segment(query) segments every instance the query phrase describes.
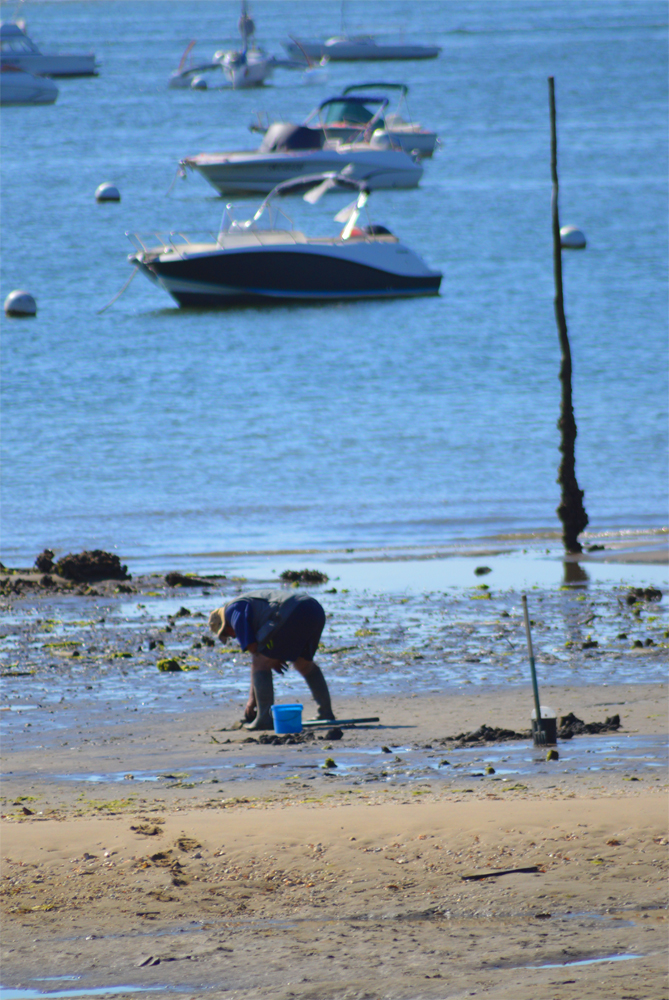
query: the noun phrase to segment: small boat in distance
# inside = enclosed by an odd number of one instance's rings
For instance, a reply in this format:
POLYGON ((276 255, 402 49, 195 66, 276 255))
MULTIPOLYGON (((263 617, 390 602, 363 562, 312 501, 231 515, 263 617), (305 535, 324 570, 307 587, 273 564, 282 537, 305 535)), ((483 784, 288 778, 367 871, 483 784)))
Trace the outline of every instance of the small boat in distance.
POLYGON ((273 72, 277 63, 276 59, 259 48, 255 42, 255 23, 248 12, 246 0, 242 0, 241 14, 238 25, 242 37, 243 47, 241 51, 220 51, 215 53, 214 60, 220 63, 227 78, 235 89, 246 89, 263 85, 273 72))
POLYGON ((178 67, 171 75, 169 81, 169 88, 205 90, 209 89, 208 80, 212 80, 215 90, 221 85, 214 77, 206 76, 211 71, 217 71, 235 89, 244 89, 261 86, 278 65, 296 65, 288 60, 278 60, 258 47, 254 42, 255 25, 243 1, 241 14, 238 25, 243 41, 242 51, 223 49, 216 51, 211 62, 191 62, 191 53, 196 41, 191 41, 184 52, 178 67))
POLYGON ((304 60, 306 55, 315 61, 325 56, 334 61, 367 61, 428 59, 437 57, 442 49, 437 46, 429 46, 400 42, 377 42, 374 37, 367 35, 350 36, 343 35, 332 37, 326 40, 292 38, 281 43, 292 59, 304 60))
POLYGON ((0 105, 4 106, 19 105, 45 105, 55 103, 59 92, 55 83, 50 78, 37 76, 4 62, 0 67, 0 105))
POLYGON ((126 234, 137 248, 127 259, 168 292, 181 307, 215 307, 247 303, 413 297, 438 294, 442 273, 430 270, 423 260, 385 227, 371 224, 359 227, 359 216, 369 197, 369 187, 344 173, 321 173, 275 186, 250 220, 235 220, 228 205, 220 232, 196 239, 183 233, 126 234), (274 205, 274 199, 304 185, 310 186, 304 200, 314 204, 330 188, 347 188, 355 190, 355 200, 335 215, 335 221, 345 226, 338 235, 329 237, 310 237, 293 228, 290 219, 274 205), (266 211, 270 219, 267 229, 258 224, 266 211), (279 215, 291 226, 287 229, 278 227, 279 215))
POLYGON ((232 85, 233 89, 247 89, 263 85, 272 74, 276 65, 275 58, 254 45, 251 49, 245 49, 240 52, 220 52, 215 54, 215 60, 219 61, 225 75, 232 85))
POLYGON ((98 74, 94 53, 76 54, 43 53, 26 33, 25 26, 20 22, 11 22, 0 23, 0 64, 6 63, 37 76, 62 77, 71 77, 94 76, 98 74))

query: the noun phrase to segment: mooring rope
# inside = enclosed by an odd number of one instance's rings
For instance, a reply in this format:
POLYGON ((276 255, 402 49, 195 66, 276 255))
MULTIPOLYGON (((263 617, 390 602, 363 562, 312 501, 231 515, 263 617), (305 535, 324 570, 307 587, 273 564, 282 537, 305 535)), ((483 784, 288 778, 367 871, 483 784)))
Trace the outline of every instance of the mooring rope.
POLYGON ((135 276, 139 269, 136 265, 129 278, 117 294, 111 299, 109 303, 99 310, 97 312, 98 315, 102 313, 112 305, 122 294, 127 288, 135 276))

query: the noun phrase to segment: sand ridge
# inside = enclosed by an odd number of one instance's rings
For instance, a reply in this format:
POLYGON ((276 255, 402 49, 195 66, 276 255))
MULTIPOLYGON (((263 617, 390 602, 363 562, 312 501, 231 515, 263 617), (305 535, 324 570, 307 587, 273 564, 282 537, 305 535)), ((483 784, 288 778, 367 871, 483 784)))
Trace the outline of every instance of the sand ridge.
POLYGON ((320 801, 238 802, 178 809, 150 808, 105 817, 15 822, 4 834, 5 972, 20 982, 34 965, 34 947, 48 947, 50 975, 77 972, 93 985, 118 980, 148 987, 174 983, 184 995, 263 997, 434 997, 467 995, 568 998, 601 996, 604 981, 611 996, 663 997, 666 961, 666 796, 644 792, 630 797, 507 800, 418 797, 410 801, 383 801, 380 795, 359 803, 341 795, 320 801), (613 955, 640 954, 643 959, 579 967, 578 976, 569 976, 567 963, 613 955), (463 877, 536 866, 536 871, 466 881, 463 877))

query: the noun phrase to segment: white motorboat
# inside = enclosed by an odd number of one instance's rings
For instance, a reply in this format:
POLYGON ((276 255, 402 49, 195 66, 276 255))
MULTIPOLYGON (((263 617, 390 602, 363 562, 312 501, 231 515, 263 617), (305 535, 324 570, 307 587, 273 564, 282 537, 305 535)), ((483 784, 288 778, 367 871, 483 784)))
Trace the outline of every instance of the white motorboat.
POLYGON ((291 39, 282 43, 291 58, 298 59, 307 57, 317 60, 325 56, 334 61, 367 61, 427 59, 437 57, 441 50, 439 46, 427 46, 402 42, 378 42, 372 36, 364 35, 354 36, 343 35, 332 37, 324 41, 313 39, 291 39))
POLYGON ((231 51, 216 52, 214 59, 221 65, 225 75, 232 85, 233 89, 245 89, 262 86, 271 75, 277 64, 275 58, 256 46, 239 52, 231 51))
POLYGON ((0 26, 0 63, 14 66, 19 69, 37 76, 64 77, 95 76, 98 72, 94 53, 78 54, 43 53, 29 37, 21 24, 14 22, 3 22, 0 26))
MULTIPOLYGON (((389 102, 388 98, 380 96, 353 95, 354 90, 397 90, 401 91, 400 106, 408 94, 408 88, 405 84, 383 83, 349 85, 340 96, 322 101, 308 116, 302 124, 310 129, 320 129, 325 139, 335 139, 348 143, 364 137, 371 138, 376 129, 384 130, 393 148, 401 149, 408 153, 417 153, 422 159, 432 156, 438 140, 437 134, 422 128, 419 124, 405 121, 398 112, 386 113, 389 102)), ((251 131, 265 133, 269 127, 260 119, 249 127, 251 131)))
POLYGON ((59 92, 55 83, 49 78, 33 75, 7 63, 3 63, 0 67, 0 105, 43 105, 55 103, 59 92))
POLYGON ((244 303, 413 297, 438 294, 442 273, 429 269, 423 260, 383 226, 374 225, 358 226, 359 218, 370 194, 367 185, 344 174, 323 173, 276 186, 250 220, 235 221, 228 206, 220 232, 197 239, 183 233, 127 234, 137 249, 127 259, 168 292, 181 307, 213 307, 244 303), (310 237, 292 227, 291 221, 274 205, 274 199, 308 183, 310 188, 304 200, 314 203, 326 189, 338 187, 355 189, 355 201, 337 214, 334 219, 345 227, 336 237, 310 237), (269 226, 263 229, 259 223, 266 210, 269 216, 269 226), (291 228, 279 228, 279 214, 291 228))
POLYGON ((415 158, 400 150, 390 148, 387 137, 375 134, 373 142, 342 143, 337 141, 324 141, 321 130, 288 124, 276 123, 270 126, 258 150, 203 153, 184 158, 179 165, 183 177, 188 169, 198 171, 220 194, 252 192, 268 193, 279 183, 326 171, 339 172, 347 166, 353 178, 365 182, 370 190, 385 188, 415 188, 423 173, 423 167, 415 158))

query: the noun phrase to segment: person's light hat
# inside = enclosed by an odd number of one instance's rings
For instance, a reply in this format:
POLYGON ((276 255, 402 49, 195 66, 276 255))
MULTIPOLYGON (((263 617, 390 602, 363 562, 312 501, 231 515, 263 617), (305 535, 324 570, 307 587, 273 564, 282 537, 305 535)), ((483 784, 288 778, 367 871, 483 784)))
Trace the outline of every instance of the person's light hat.
POLYGON ((210 630, 216 634, 222 643, 227 643, 230 637, 222 633, 226 625, 225 618, 225 607, 222 607, 211 612, 209 618, 208 622, 210 630))

